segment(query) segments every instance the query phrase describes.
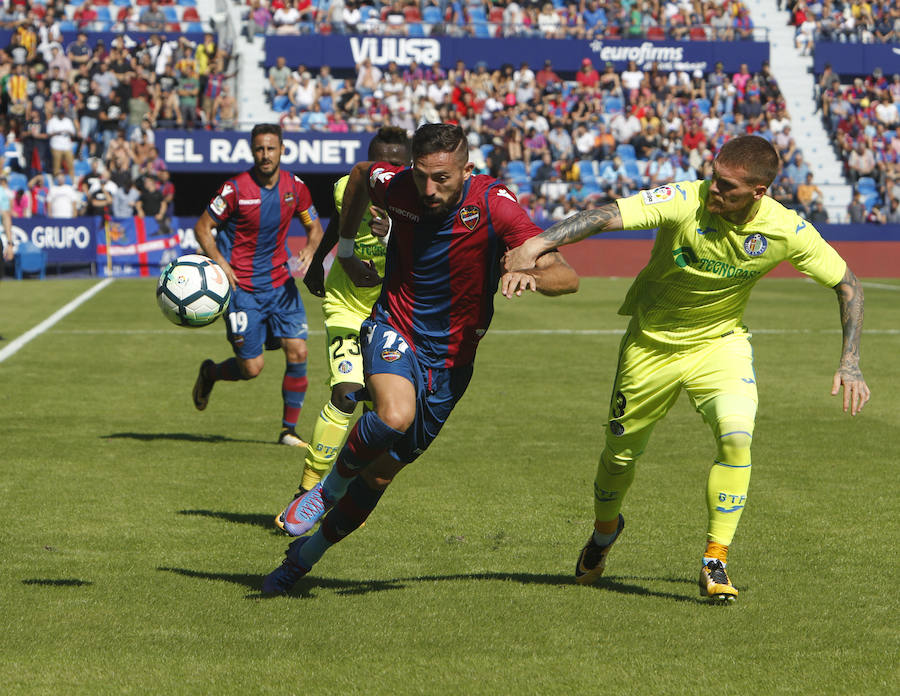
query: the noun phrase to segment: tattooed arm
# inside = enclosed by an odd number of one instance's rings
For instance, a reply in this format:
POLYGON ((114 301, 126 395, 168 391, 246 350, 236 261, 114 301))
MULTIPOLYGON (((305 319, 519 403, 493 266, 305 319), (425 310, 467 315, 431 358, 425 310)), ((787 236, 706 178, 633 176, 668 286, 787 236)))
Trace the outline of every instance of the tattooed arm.
POLYGON ((555 224, 539 235, 530 239, 523 244, 509 251, 505 258, 505 267, 510 270, 532 268, 539 256, 557 247, 576 242, 598 233, 612 231, 621 231, 623 227, 621 215, 617 204, 614 202, 595 209, 580 212, 555 224))
POLYGON ((833 378, 832 395, 837 395, 843 384, 843 411, 850 410, 851 416, 859 413, 870 397, 870 391, 859 367, 860 343, 864 312, 864 296, 862 288, 856 276, 848 267, 842 280, 834 288, 837 294, 840 310, 843 338, 842 352, 839 367, 833 378))

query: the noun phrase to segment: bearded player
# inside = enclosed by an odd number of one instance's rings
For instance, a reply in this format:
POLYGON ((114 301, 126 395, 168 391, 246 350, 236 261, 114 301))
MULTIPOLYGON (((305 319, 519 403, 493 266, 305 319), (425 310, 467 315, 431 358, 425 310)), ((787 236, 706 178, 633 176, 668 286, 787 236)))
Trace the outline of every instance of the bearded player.
POLYGON ((232 299, 225 317, 227 336, 235 355, 218 364, 209 358, 202 362, 193 391, 194 406, 201 411, 207 407, 211 391, 217 381, 236 381, 254 379, 264 367, 264 347, 282 347, 286 360, 282 389, 282 430, 277 442, 293 446, 307 446, 295 431, 307 388, 307 323, 305 309, 288 267, 287 235, 292 217, 299 218, 307 233, 308 243, 299 254, 299 266, 301 273, 307 266, 324 234, 308 189, 301 179, 279 168, 284 150, 281 127, 273 124, 258 124, 252 130, 250 140, 254 165, 252 169, 229 180, 221 187, 195 226, 196 237, 204 253, 223 268, 233 289, 232 299), (213 227, 219 231, 214 238, 213 227))
MULTIPOLYGON (((344 193, 349 179, 349 175, 338 180, 334 187, 334 198, 337 214, 331 218, 318 248, 303 279, 311 294, 325 298, 322 304, 327 336, 327 358, 329 369, 330 398, 319 413, 306 453, 302 477, 297 496, 307 493, 327 473, 344 443, 357 402, 352 396, 364 387, 363 364, 359 340, 360 325, 370 314, 374 303, 381 291, 381 285, 360 288, 354 285, 340 263, 335 263, 324 280, 323 259, 337 241, 344 193)), ((372 265, 379 274, 384 274, 389 217, 384 211, 370 207, 365 213, 355 239, 354 254, 372 265)), ((404 167, 410 163, 410 148, 409 139, 404 129, 386 126, 379 129, 368 148, 368 158, 373 161, 385 161, 393 166, 404 167)), ((275 519, 276 526, 285 531, 283 510, 275 519)))
POLYGON ((532 289, 551 296, 576 291, 579 278, 557 251, 542 255, 529 271, 500 274, 503 253, 541 232, 520 208, 511 191, 493 177, 473 174, 464 130, 452 124, 425 124, 415 132, 412 142, 413 167, 405 169, 385 162, 364 162, 353 168, 345 191, 337 259, 357 286, 373 286, 382 280, 379 274, 355 254, 355 236, 369 200, 388 211, 393 221, 381 294, 360 331, 366 386, 375 407, 359 417, 327 478, 288 506, 284 522, 291 534, 304 534, 321 518, 321 526, 311 535, 292 541, 282 564, 264 579, 263 594, 285 593, 333 546, 362 525, 398 472, 422 454, 436 437, 470 382, 477 345, 489 327, 493 312, 493 296, 499 285, 507 298, 532 289))

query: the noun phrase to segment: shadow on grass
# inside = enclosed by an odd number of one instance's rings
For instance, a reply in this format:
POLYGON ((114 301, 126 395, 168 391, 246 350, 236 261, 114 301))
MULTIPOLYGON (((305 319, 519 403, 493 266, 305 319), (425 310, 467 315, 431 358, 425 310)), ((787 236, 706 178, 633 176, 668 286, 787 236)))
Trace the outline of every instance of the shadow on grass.
POLYGON ((244 524, 265 528, 279 535, 283 535, 280 531, 275 529, 273 521, 275 515, 267 513, 263 514, 243 513, 238 513, 223 511, 217 511, 201 509, 193 510, 179 510, 178 514, 190 516, 206 517, 220 519, 235 523, 244 524))
POLYGON ((268 441, 232 438, 219 435, 205 435, 193 433, 153 433, 123 432, 101 436, 101 439, 130 439, 149 442, 159 440, 183 441, 190 442, 223 443, 275 444, 279 444, 272 441, 268 441))
POLYGON ((75 578, 61 578, 57 579, 49 578, 31 578, 22 580, 22 584, 27 585, 52 586, 69 587, 77 587, 94 585, 91 581, 87 581, 75 578))
MULTIPOLYGON (((333 578, 306 577, 300 580, 288 596, 307 598, 313 596, 312 591, 316 589, 332 590, 339 595, 358 595, 389 590, 403 589, 413 583, 451 581, 489 581, 512 582, 528 585, 566 586, 575 584, 572 575, 488 572, 480 573, 441 575, 428 575, 380 580, 345 580, 333 578)), ((701 599, 695 594, 686 594, 651 590, 644 586, 624 581, 657 582, 666 582, 693 587, 695 583, 683 578, 633 577, 625 576, 619 577, 611 576, 602 579, 590 589, 616 592, 622 594, 652 597, 681 602, 697 603, 701 599)), ((160 567, 156 570, 178 574, 186 577, 230 582, 244 586, 253 591, 247 598, 263 598, 259 591, 265 575, 210 573, 181 568, 160 567)))

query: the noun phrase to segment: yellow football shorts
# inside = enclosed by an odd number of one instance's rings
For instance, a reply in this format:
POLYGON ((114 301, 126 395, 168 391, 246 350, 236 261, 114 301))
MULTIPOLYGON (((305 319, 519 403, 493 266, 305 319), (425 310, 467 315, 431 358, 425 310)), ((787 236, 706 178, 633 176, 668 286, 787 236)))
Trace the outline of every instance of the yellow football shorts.
POLYGON ((753 425, 758 399, 750 335, 744 330, 735 331, 691 351, 677 352, 659 347, 629 330, 622 340, 617 371, 606 428, 606 446, 613 454, 632 461, 642 454, 656 423, 665 416, 676 401, 682 389, 686 391, 694 407, 715 431, 718 421, 732 416, 739 417, 753 425))
POLYGON ((328 303, 323 305, 327 338, 327 362, 329 366, 329 388, 341 383, 351 383, 364 384, 363 361, 359 343, 359 329, 362 322, 366 317, 345 308, 328 303))

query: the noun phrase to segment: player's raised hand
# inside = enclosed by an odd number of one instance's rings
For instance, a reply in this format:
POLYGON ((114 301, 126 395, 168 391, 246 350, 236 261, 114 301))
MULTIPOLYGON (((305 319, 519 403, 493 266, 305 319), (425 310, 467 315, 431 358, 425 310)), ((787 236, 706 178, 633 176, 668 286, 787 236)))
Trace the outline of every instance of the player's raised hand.
POLYGON ((363 261, 355 255, 347 257, 338 256, 338 260, 353 284, 359 287, 372 287, 376 286, 382 282, 382 278, 378 273, 372 261, 363 261))
POLYGON ((521 296, 524 290, 530 290, 533 292, 537 290, 537 281, 533 275, 523 271, 512 271, 504 274, 501 279, 501 292, 505 297, 510 298, 514 295, 521 296))
POLYGON ((371 216, 371 220, 369 226, 372 234, 386 244, 387 237, 391 228, 391 221, 386 211, 372 204, 369 208, 369 212, 371 216))
POLYGON ((871 394, 860 369, 855 365, 842 365, 834 375, 831 394, 834 396, 838 394, 843 386, 843 412, 849 411, 852 416, 858 415, 868 401, 871 394))

